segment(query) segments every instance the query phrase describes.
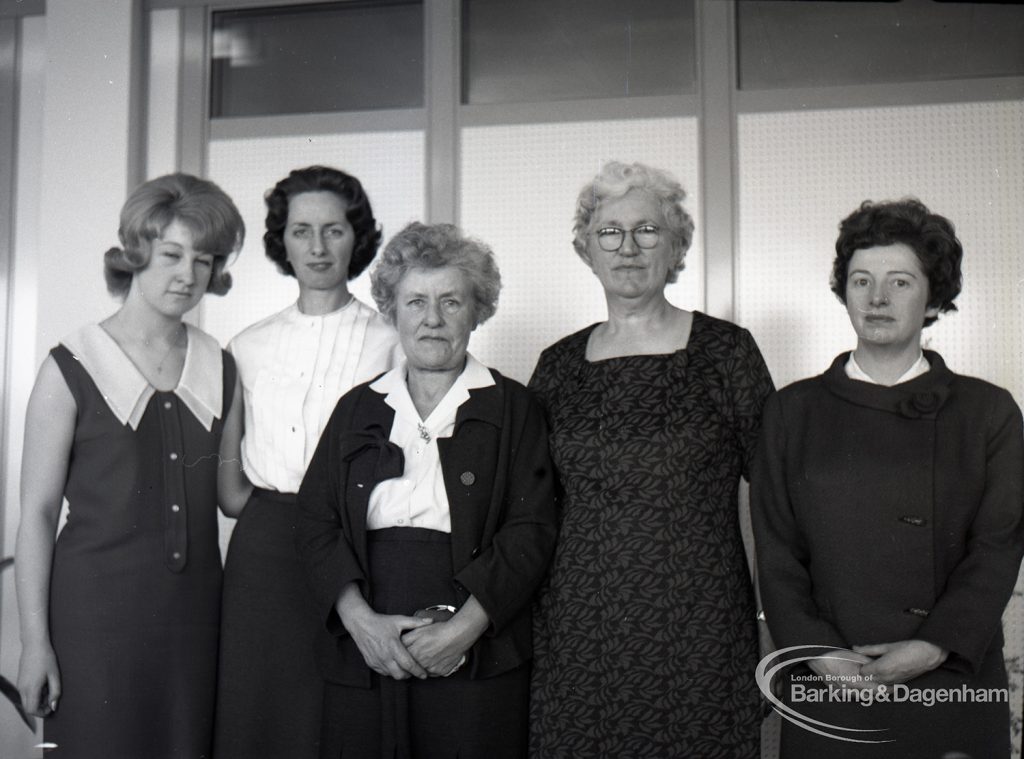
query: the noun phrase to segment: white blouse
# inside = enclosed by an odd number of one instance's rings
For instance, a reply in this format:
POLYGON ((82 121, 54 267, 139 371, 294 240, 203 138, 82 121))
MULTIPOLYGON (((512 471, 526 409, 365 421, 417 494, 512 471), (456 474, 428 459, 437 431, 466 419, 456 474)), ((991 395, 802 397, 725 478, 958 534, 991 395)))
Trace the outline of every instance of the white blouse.
POLYGON ((406 367, 404 361, 369 386, 385 396, 385 402, 396 411, 388 440, 402 448, 405 461, 403 476, 379 483, 370 494, 366 529, 371 530, 393 527, 414 527, 451 533, 450 512, 436 438, 449 437, 453 434, 458 408, 470 398, 469 390, 492 386, 496 384, 489 369, 467 353, 466 367, 427 419, 422 420, 413 403, 406 382, 406 367))
POLYGON ((241 447, 242 464, 247 478, 257 487, 288 493, 297 492, 321 434, 339 398, 357 384, 369 380, 396 364, 401 355, 397 334, 381 315, 353 297, 344 307, 325 315, 305 315, 295 304, 243 330, 228 346, 236 361, 243 389, 245 426, 241 447))

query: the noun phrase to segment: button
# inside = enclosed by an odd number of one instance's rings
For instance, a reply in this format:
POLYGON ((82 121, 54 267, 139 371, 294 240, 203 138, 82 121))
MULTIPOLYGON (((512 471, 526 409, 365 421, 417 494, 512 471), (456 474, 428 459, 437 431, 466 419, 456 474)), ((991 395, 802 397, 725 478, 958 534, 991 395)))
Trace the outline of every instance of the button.
POLYGON ((173 551, 172 558, 176 560, 177 560, 181 558, 181 556, 180 552, 175 551, 174 553, 173 551))
POLYGON ((466 486, 472 486, 475 482, 475 474, 469 471, 465 471, 460 476, 460 480, 462 484, 466 486))
POLYGON ((172 405, 170 401, 165 401, 163 405, 164 409, 170 410, 172 407, 172 405))
POLYGON ((757 612, 756 619, 761 622, 766 622, 766 615, 763 609, 757 612))
POLYGON ((400 525, 404 524, 404 519, 398 519, 396 523, 400 525))
POLYGON ((926 520, 920 516, 912 515, 903 515, 899 517, 899 521, 900 521, 913 526, 925 526, 926 520))
POLYGON ((475 546, 471 553, 471 558, 477 558, 480 554, 480 548, 475 546))
POLYGON ((904 610, 904 612, 910 614, 921 617, 929 617, 930 611, 926 609, 915 607, 911 607, 904 610))
POLYGON ((178 454, 174 452, 173 452, 169 454, 169 456, 170 460, 175 461, 178 459, 178 454))
POLYGON ((180 506, 177 504, 172 504, 171 507, 172 512, 177 513, 180 511, 180 506))

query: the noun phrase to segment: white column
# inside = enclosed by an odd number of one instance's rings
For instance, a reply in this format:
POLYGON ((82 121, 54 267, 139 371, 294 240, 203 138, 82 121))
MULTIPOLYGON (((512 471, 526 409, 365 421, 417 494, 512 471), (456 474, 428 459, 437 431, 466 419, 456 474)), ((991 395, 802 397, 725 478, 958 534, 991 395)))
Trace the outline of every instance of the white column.
POLYGON ((39 303, 36 350, 37 362, 63 336, 80 325, 103 318, 117 307, 106 292, 101 259, 105 250, 117 243, 118 213, 129 189, 138 134, 132 135, 135 124, 132 69, 141 42, 138 32, 141 11, 137 0, 48 0, 46 8, 47 45, 38 268, 39 303))

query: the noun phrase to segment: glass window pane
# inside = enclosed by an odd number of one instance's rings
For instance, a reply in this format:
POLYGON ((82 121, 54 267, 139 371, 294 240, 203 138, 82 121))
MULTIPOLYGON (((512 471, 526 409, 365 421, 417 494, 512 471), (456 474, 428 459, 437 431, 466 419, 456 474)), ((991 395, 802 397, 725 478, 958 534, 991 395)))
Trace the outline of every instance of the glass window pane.
POLYGON ((782 88, 865 84, 1024 75, 1024 5, 1014 4, 904 0, 897 2, 861 2, 740 0, 737 7, 740 89, 757 90, 782 88))
POLYGON ((692 0, 468 0, 463 0, 463 102, 471 104, 549 101, 659 95, 676 95, 694 92, 694 12, 692 0))
POLYGON ((213 13, 211 116, 219 117, 423 107, 423 10, 421 2, 379 2, 352 2, 213 13))

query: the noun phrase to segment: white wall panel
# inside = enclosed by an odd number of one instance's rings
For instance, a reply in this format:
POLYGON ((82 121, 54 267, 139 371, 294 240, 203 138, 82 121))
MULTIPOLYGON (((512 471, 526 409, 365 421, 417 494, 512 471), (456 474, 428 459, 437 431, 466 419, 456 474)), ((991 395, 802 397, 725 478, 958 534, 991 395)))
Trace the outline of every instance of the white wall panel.
POLYGON ((1024 103, 1003 102, 959 105, 747 115, 739 119, 740 232, 737 293, 739 319, 754 330, 779 385, 822 371, 837 353, 854 347, 855 337, 844 310, 828 288, 838 222, 866 199, 883 200, 913 195, 954 222, 964 247, 964 290, 957 302, 960 312, 945 315, 923 334, 930 347, 940 352, 955 371, 979 376, 1011 389, 1019 401, 1024 399, 1024 365, 1021 338, 1024 321, 1024 209, 1024 103))
MULTIPOLYGON (((580 190, 608 160, 639 161, 668 170, 689 190, 698 187, 697 126, 693 118, 661 118, 589 122, 571 122, 535 125, 481 126, 461 130, 461 225, 465 231, 484 240, 494 249, 502 273, 503 287, 498 313, 473 338, 469 349, 484 362, 523 382, 529 378, 541 350, 556 340, 606 316, 605 303, 599 283, 571 246, 575 200, 580 190)), ((699 227, 679 281, 667 289, 670 300, 684 309, 703 309, 702 237, 699 227)), ((700 219, 699 199, 690 194, 684 205, 696 221, 700 219)))

